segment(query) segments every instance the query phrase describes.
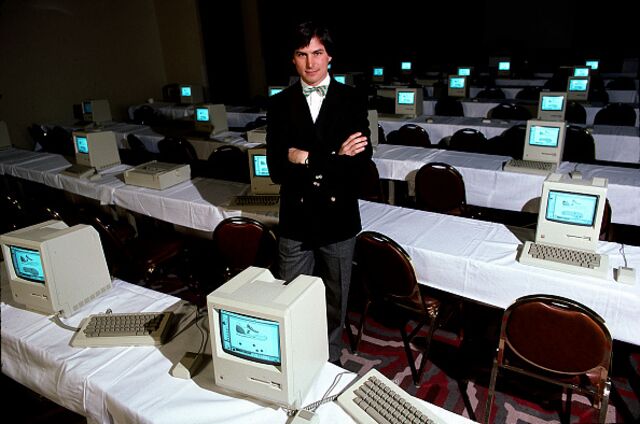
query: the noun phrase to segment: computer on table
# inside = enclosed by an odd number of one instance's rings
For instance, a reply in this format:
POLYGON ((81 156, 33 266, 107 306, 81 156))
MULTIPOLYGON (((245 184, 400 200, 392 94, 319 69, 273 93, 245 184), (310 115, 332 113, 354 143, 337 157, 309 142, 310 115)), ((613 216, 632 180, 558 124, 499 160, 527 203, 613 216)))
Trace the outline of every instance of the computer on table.
POLYGON ((228 131, 227 115, 225 105, 223 104, 202 104, 195 107, 194 124, 196 132, 204 134, 208 136, 214 135, 223 132, 228 131))
POLYGON ((497 75, 503 77, 509 77, 511 74, 511 60, 508 58, 503 58, 498 60, 497 65, 497 75))
POLYGON ((280 185, 275 183, 271 180, 267 160, 266 147, 262 145, 247 150, 249 163, 250 181, 250 194, 235 196, 230 200, 229 208, 236 208, 246 212, 269 213, 275 213, 279 212, 280 200, 280 185))
POLYGON ((585 61, 585 65, 592 69, 590 70, 592 71, 598 71, 600 61, 597 59, 588 59, 585 61))
POLYGON ((457 71, 457 75, 464 76, 471 78, 473 70, 473 67, 469 66, 464 66, 466 67, 458 67, 457 71))
POLYGON ((567 100, 572 101, 587 101, 588 97, 590 81, 590 77, 572 77, 574 76, 568 78, 567 93, 567 100))
POLYGON ((101 125, 112 120, 109 102, 105 99, 97 99, 95 100, 84 100, 81 104, 83 121, 87 123, 92 123, 96 125, 101 125))
POLYGON ((194 104, 203 102, 203 87, 199 85, 191 84, 179 84, 179 104, 194 104))
POLYGON ((539 98, 537 117, 538 120, 560 121, 564 121, 566 112, 567 100, 566 102, 567 92, 541 92, 539 98))
POLYGON ((302 403, 311 386, 328 359, 328 342, 324 284, 320 278, 305 275, 301 275, 289 282, 275 279, 269 270, 263 268, 249 267, 207 296, 207 304, 214 375, 214 381, 217 386, 286 408, 295 409, 302 407, 302 403))
POLYGON ((413 63, 410 61, 402 61, 400 64, 400 71, 401 75, 408 76, 412 74, 413 69, 413 63))
POLYGON ((99 171, 112 167, 121 163, 115 134, 111 131, 73 131, 72 137, 75 154, 75 164, 61 172, 61 174, 84 179, 95 179, 100 178, 99 171))
POLYGON ((343 73, 341 74, 333 74, 333 79, 337 80, 336 81, 346 85, 354 86, 353 74, 343 73))
POLYGON ((525 135, 523 160, 513 159, 506 162, 504 166, 504 171, 518 172, 542 175, 546 175, 555 171, 562 158, 564 147, 566 128, 566 122, 562 121, 532 120, 528 120, 525 135))
POLYGON ((448 96, 453 97, 457 97, 464 98, 468 97, 469 90, 468 81, 468 77, 460 75, 450 75, 448 79, 448 96))
POLYGON ((395 113, 391 114, 383 113, 379 113, 379 119, 384 120, 406 120, 418 117, 423 114, 423 90, 421 87, 415 88, 399 87, 395 89, 395 102, 394 107, 395 113))
POLYGON ((572 179, 568 175, 550 174, 543 184, 536 233, 535 242, 526 241, 518 258, 519 262, 528 265, 603 278, 607 278, 609 272, 608 256, 596 253, 603 217, 607 192, 607 178, 572 179))
POLYGON ((384 67, 382 66, 375 66, 372 68, 372 72, 371 81, 374 82, 379 83, 383 83, 385 78, 384 71, 384 67))
POLYGON ((70 227, 62 221, 50 220, 0 235, 0 243, 8 274, 12 297, 19 304, 24 305, 27 309, 50 315, 59 313, 66 318, 73 315, 82 307, 112 287, 111 279, 98 232, 92 226, 80 224, 70 227))

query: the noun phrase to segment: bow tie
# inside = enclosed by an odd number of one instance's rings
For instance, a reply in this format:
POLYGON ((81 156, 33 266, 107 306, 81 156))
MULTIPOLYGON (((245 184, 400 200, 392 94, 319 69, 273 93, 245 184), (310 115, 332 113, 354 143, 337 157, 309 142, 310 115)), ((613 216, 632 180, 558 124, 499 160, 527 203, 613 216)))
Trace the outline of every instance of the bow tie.
POLYGON ((319 96, 324 97, 326 94, 328 86, 326 85, 321 85, 319 86, 315 86, 303 87, 303 93, 305 97, 308 97, 311 93, 315 91, 319 96))

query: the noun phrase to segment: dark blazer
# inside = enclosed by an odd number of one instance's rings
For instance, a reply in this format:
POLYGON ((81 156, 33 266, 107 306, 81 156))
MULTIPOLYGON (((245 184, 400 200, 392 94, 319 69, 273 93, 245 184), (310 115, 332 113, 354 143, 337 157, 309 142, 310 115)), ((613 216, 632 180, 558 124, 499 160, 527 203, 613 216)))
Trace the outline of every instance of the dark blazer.
POLYGON ((281 185, 281 194, 279 221, 279 232, 284 237, 316 245, 342 241, 357 235, 361 229, 360 215, 357 197, 357 176, 371 158, 372 152, 370 143, 365 151, 351 157, 338 154, 341 144, 353 133, 360 132, 369 137, 366 99, 353 88, 332 80, 315 123, 313 121, 299 81, 288 88, 270 98, 267 113, 267 159, 272 180, 281 185), (288 150, 292 146, 309 152, 308 165, 293 164, 288 161, 288 150))

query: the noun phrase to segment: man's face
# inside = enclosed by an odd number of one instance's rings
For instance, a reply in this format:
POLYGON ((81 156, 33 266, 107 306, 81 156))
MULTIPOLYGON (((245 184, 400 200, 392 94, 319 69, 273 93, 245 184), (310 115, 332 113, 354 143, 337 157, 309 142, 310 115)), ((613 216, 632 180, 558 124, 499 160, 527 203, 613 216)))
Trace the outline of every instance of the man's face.
POLYGON ((298 74, 303 81, 310 86, 314 86, 320 83, 327 76, 328 70, 328 65, 332 57, 328 55, 323 44, 317 37, 313 37, 310 41, 309 45, 303 48, 298 49, 294 52, 293 61, 298 74))

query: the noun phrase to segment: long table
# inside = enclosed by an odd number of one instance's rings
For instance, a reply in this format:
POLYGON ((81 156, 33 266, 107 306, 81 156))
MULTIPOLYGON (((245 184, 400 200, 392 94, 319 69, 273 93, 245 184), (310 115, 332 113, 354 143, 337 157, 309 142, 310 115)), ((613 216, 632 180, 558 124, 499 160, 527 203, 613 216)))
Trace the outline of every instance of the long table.
MULTIPOLYGON (((92 348, 74 348, 69 345, 73 333, 55 324, 49 316, 27 310, 13 302, 4 269, 2 269, 2 301, 0 305, 2 316, 2 372, 30 389, 67 408, 86 417, 88 423, 120 424, 137 423, 230 423, 287 423, 288 418, 284 410, 242 395, 235 394, 215 386, 211 361, 192 379, 173 378, 169 373, 171 366, 179 361, 185 351, 199 351, 202 335, 194 325, 163 346, 92 348)), ((180 306, 177 298, 119 280, 114 280, 112 289, 87 305, 64 322, 76 328, 85 316, 111 308, 114 313, 171 310, 180 306)), ((321 399, 338 374, 343 373, 331 394, 338 393, 357 376, 327 362, 304 400, 304 406, 321 399)), ((321 423, 353 423, 352 419, 334 402, 321 405, 317 411, 321 423)), ((425 406, 448 422, 469 423, 468 419, 425 402, 425 406)), ((210 344, 206 343, 206 352, 210 354, 210 344)))
MULTIPOLYGON (((467 117, 421 116, 414 119, 388 121, 380 118, 379 123, 387 134, 407 123, 416 124, 426 129, 429 134, 432 144, 437 144, 443 137, 452 135, 457 131, 464 128, 473 128, 483 133, 487 139, 497 136, 507 129, 517 124, 524 124, 524 121, 512 121, 491 119, 488 123, 478 117, 467 117)), ((591 131, 595 141, 596 153, 596 159, 607 161, 635 163, 640 163, 640 130, 636 127, 618 127, 597 125, 591 131)))
MULTIPOLYGON (((360 201, 363 229, 385 233, 405 247, 413 259, 420 282, 462 296, 504 308, 519 296, 541 292, 571 297, 586 304, 605 318, 614 338, 640 346, 640 284, 637 280, 634 286, 615 283, 612 269, 624 264, 620 243, 598 242, 598 253, 609 254, 610 270, 606 280, 525 266, 516 261, 516 253, 522 242, 503 225, 499 224, 431 213, 382 204, 360 201)), ((238 215, 242 212, 226 208, 215 199, 223 199, 234 190, 220 181, 205 180, 206 191, 196 181, 182 183, 182 187, 176 186, 174 191, 160 191, 150 194, 132 187, 116 186, 112 194, 113 204, 139 211, 153 217, 197 229, 212 231, 225 215, 238 215), (219 193, 211 196, 197 197, 200 192, 219 193), (135 204, 156 206, 135 209, 135 204)), ((28 165, 16 165, 18 151, 0 152, 0 172, 15 175, 15 169, 25 169, 28 165)), ((628 266, 640 269, 640 246, 624 246, 628 266)), ((29 165, 42 164, 35 160, 33 152, 25 152, 29 165)), ((43 171, 24 174, 33 177, 41 176, 43 171)), ((239 183, 236 187, 239 191, 247 188, 239 183)), ((85 183, 99 185, 98 181, 85 183)))
MULTIPOLYGON (((417 170, 427 163, 434 162, 445 162, 459 170, 465 182, 467 203, 478 206, 515 211, 521 211, 528 201, 540 196, 545 176, 503 171, 502 166, 509 157, 419 147, 379 144, 374 152, 373 159, 377 166, 381 178, 400 181, 408 181, 413 184, 417 170)), ((561 162, 558 173, 580 172, 583 178, 603 177, 608 179, 608 197, 612 210, 612 222, 631 225, 640 225, 640 169, 580 164, 569 162, 561 162)))

